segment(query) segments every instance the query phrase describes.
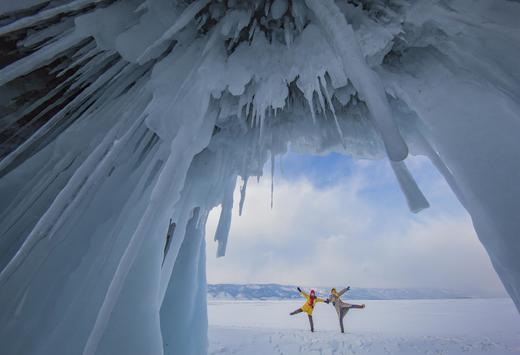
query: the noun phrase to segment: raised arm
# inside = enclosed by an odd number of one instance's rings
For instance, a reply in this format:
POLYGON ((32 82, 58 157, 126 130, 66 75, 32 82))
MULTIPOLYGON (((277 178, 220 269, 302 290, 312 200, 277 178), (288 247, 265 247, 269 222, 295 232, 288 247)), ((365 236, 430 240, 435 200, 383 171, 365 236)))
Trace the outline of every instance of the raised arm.
POLYGON ((303 297, 308 298, 309 298, 309 295, 303 291, 302 290, 300 287, 297 287, 297 289, 303 297))
POLYGON ((340 297, 346 292, 350 290, 350 286, 347 286, 347 287, 338 292, 338 296, 340 297))
POLYGON ((323 302, 328 304, 330 302, 329 299, 325 299, 317 297, 316 300, 316 302, 323 302))

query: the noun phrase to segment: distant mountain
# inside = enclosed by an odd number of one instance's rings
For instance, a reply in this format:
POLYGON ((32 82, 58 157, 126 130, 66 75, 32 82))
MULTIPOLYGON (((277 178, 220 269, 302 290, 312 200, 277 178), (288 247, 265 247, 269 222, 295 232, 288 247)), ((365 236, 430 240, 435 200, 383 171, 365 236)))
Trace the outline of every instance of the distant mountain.
MULTIPOLYGON (((208 299, 229 300, 287 300, 301 298, 296 290, 296 286, 273 284, 209 284, 207 287, 208 299)), ((469 296, 453 291, 441 289, 395 289, 373 288, 360 288, 352 287, 350 291, 342 297, 348 299, 378 300, 421 299, 449 299, 470 298, 469 296)), ((329 294, 330 288, 314 288, 320 297, 325 297, 329 294)), ((304 287, 304 290, 309 290, 304 287)))

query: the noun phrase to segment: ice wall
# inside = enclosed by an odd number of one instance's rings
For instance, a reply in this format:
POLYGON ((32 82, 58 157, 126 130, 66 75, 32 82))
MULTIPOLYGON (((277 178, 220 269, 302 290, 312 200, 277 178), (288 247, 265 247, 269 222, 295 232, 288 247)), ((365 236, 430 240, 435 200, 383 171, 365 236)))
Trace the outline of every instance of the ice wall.
POLYGON ((261 176, 264 163, 291 148, 310 153, 336 152, 369 159, 389 158, 410 209, 416 213, 429 205, 406 166, 407 152, 428 156, 469 212, 480 239, 511 297, 520 307, 520 242, 519 237, 520 181, 520 72, 516 61, 520 56, 520 3, 504 0, 391 1, 275 0, 199 0, 193 1, 151 0, 27 0, 0 5, 0 342, 5 353, 30 354, 203 354, 206 350, 205 251, 204 228, 208 213, 214 206, 223 206, 216 239, 220 256, 225 254, 232 207, 243 208, 248 177, 261 176), (233 201, 233 188, 242 179, 242 201, 233 201))

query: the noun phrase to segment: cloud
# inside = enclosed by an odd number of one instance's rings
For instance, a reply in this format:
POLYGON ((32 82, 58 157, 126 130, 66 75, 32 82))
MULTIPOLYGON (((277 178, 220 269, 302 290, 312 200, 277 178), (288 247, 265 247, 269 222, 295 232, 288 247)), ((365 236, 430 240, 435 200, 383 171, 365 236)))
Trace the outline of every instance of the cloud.
MULTIPOLYGON (((361 287, 426 287, 459 290, 473 295, 496 296, 505 294, 483 248, 478 241, 470 220, 439 176, 419 171, 420 182, 437 206, 418 215, 411 214, 406 208, 403 199, 383 162, 354 164, 351 174, 325 186, 315 184, 302 175, 289 180, 276 176, 274 209, 270 209, 270 181, 265 179, 258 183, 249 183, 243 216, 239 217, 235 210, 226 257, 215 259, 216 246, 212 239, 220 211, 214 210, 210 215, 207 228, 208 242, 208 281, 214 283, 227 282, 240 283, 272 282, 313 286, 326 286, 350 284, 361 287)), ((431 169, 415 162, 412 169, 431 169)), ((238 191, 234 198, 238 201, 238 191)))

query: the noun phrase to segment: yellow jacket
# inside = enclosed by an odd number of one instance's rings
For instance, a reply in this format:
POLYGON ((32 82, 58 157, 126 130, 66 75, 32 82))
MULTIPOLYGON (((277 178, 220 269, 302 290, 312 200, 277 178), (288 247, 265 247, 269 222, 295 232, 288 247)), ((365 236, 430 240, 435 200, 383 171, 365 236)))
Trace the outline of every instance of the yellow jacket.
POLYGON ((306 303, 301 307, 302 311, 306 312, 308 315, 312 315, 313 310, 315 305, 320 302, 325 302, 325 300, 321 298, 317 297, 315 298, 313 303, 311 303, 311 300, 310 295, 302 291, 301 294, 302 296, 306 298, 306 303))

